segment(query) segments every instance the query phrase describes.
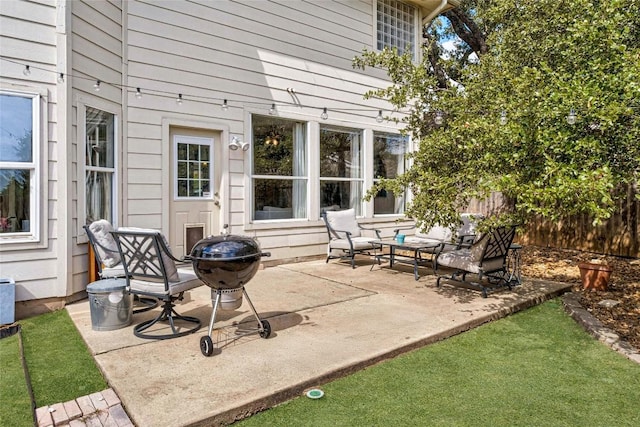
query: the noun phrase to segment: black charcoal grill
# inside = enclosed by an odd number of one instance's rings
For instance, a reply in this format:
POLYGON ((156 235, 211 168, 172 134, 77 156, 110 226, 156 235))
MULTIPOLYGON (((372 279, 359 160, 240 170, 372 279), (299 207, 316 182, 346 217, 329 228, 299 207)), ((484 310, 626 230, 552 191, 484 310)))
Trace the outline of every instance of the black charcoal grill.
POLYGON ((263 256, 271 256, 266 252, 261 252, 258 242, 254 239, 244 236, 227 234, 219 236, 209 236, 197 242, 192 249, 189 257, 192 262, 195 273, 211 290, 213 308, 207 336, 202 337, 200 341, 200 347, 203 354, 209 357, 213 352, 213 342, 211 336, 213 331, 216 313, 219 307, 232 309, 238 307, 243 300, 233 297, 238 293, 246 299, 258 322, 258 332, 262 338, 268 338, 272 332, 268 320, 261 320, 250 299, 244 287, 247 282, 253 278, 259 268, 260 261, 263 256))

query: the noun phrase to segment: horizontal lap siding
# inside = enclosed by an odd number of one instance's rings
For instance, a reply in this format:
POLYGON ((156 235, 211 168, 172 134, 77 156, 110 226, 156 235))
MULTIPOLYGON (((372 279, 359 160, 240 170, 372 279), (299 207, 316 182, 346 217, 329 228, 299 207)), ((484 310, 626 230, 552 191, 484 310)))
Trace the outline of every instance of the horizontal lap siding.
MULTIPOLYGON (((73 76, 73 90, 72 133, 74 137, 72 151, 75 162, 73 182, 74 191, 68 190, 73 198, 73 230, 79 230, 78 218, 84 216, 83 207, 75 197, 80 192, 84 192, 84 178, 81 171, 85 160, 83 151, 79 152, 84 143, 84 135, 78 135, 78 123, 84 122, 84 117, 76 117, 81 112, 77 107, 76 99, 80 98, 90 106, 96 106, 103 100, 115 105, 122 105, 122 92, 121 88, 123 63, 122 58, 123 43, 122 38, 122 16, 121 1, 84 1, 69 1, 72 16, 71 33, 71 72, 73 76), (97 79, 101 81, 101 90, 97 93, 93 87, 97 79)), ((74 277, 68 293, 73 294, 85 289, 87 282, 86 272, 88 267, 87 244, 73 244, 72 262, 74 277)), ((117 118, 122 124, 124 117, 120 110, 117 118)), ((121 127, 117 131, 121 136, 121 127)), ((118 151, 122 151, 121 144, 118 151)))
MULTIPOLYGON (((252 110, 266 114, 271 102, 277 103, 280 116, 304 116, 316 121, 323 107, 328 107, 333 118, 358 123, 372 122, 374 112, 338 111, 360 108, 389 108, 379 100, 363 100, 364 91, 386 86, 386 74, 381 70, 355 71, 351 60, 373 44, 373 7, 370 1, 215 1, 196 0, 180 2, 131 1, 127 3, 128 86, 142 89, 143 99, 136 99, 131 88, 128 97, 128 200, 129 212, 125 222, 139 222, 149 195, 142 192, 157 195, 163 180, 162 161, 142 164, 138 155, 146 153, 159 154, 162 150, 161 120, 166 117, 213 121, 227 124, 232 134, 240 134, 245 140, 245 113, 252 110), (295 105, 287 87, 294 87, 300 105, 295 105), (228 99, 230 108, 226 112, 219 109, 223 99, 228 99), (174 102, 178 93, 183 93, 184 101, 180 107, 174 102)), ((279 256, 285 256, 291 246, 297 251, 321 252, 327 235, 323 226, 306 226, 285 231, 277 223, 273 229, 255 230, 264 247, 276 249, 279 256)), ((242 230, 245 220, 245 168, 249 168, 249 156, 232 152, 227 166, 230 219, 233 233, 242 230)), ((160 224, 162 214, 155 205, 149 216, 160 224)), ((170 197, 166 188, 163 197, 170 197)))
POLYGON ((43 116, 47 118, 42 124, 44 139, 41 143, 40 154, 42 163, 46 165, 41 172, 41 193, 37 197, 46 195, 46 199, 40 199, 41 241, 47 241, 47 248, 26 250, 14 245, 10 251, 0 246, 0 277, 12 277, 16 282, 16 301, 50 297, 65 295, 66 284, 57 281, 57 259, 60 253, 57 243, 57 195, 62 189, 57 181, 58 164, 57 159, 58 142, 56 138, 56 46, 55 20, 56 14, 55 2, 51 1, 20 2, 16 1, 0 1, 0 56, 18 63, 1 60, 0 65, 2 72, 0 78, 3 88, 9 88, 13 85, 20 90, 20 85, 29 90, 46 91, 46 103, 41 104, 43 116), (29 64, 31 69, 30 76, 23 76, 24 64, 29 64))

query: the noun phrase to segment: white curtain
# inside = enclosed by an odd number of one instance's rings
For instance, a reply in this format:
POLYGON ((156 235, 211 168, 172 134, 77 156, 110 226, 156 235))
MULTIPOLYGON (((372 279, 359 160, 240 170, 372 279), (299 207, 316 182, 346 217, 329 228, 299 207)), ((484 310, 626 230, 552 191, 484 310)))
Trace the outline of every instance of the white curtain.
MULTIPOLYGON (((408 145, 408 141, 406 137, 399 137, 395 142, 398 146, 396 153, 397 168, 396 169, 396 176, 398 176, 405 172, 406 169, 405 164, 407 160, 406 157, 407 149, 408 145)), ((404 212, 405 201, 406 191, 399 194, 395 195, 394 213, 399 214, 404 212)))
POLYGON ((360 179, 362 174, 361 155, 361 137, 359 133, 352 132, 351 137, 351 158, 350 177, 352 180, 350 184, 350 206, 354 208, 356 212, 356 215, 361 215, 362 198, 361 191, 362 183, 360 179))
POLYGON ((296 177, 306 177, 306 152, 305 129, 304 125, 300 123, 295 123, 293 130, 293 174, 295 178, 293 180, 293 192, 292 196, 293 218, 306 218, 307 196, 306 198, 307 179, 299 179, 296 177))

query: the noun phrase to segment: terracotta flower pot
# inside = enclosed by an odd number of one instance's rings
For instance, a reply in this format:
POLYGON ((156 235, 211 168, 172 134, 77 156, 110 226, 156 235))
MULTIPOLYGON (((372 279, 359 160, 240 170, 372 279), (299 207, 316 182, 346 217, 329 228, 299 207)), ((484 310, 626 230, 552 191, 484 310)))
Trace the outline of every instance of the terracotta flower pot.
POLYGON ((603 291, 607 290, 610 277, 613 270, 610 266, 604 264, 588 263, 579 263, 578 266, 580 270, 581 278, 584 291, 585 290, 594 290, 603 291))

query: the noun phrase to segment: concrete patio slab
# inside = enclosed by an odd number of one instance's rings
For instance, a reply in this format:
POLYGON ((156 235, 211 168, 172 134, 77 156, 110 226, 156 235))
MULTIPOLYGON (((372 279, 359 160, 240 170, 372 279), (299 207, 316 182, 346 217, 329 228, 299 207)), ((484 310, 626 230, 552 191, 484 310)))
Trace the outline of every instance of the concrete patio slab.
MULTIPOLYGON (((200 317, 204 328, 193 335, 162 341, 140 339, 133 336, 132 326, 113 331, 92 331, 88 301, 68 306, 68 310, 111 387, 115 390, 132 421, 139 426, 189 426, 226 424, 299 395, 305 390, 405 352, 448 337, 491 320, 499 318, 570 290, 570 285, 528 280, 513 290, 493 293, 485 299, 476 291, 445 285, 436 289, 434 277, 427 268, 420 280, 415 282, 411 268, 376 266, 370 272, 370 263, 362 263, 354 270, 346 263, 317 261, 281 265, 260 270, 245 288, 261 317, 272 323, 272 336, 265 340, 254 334, 238 337, 238 333, 258 326, 246 302, 236 311, 218 312, 213 339, 217 347, 213 356, 205 358, 200 351, 199 339, 206 334, 212 308, 209 288, 205 286, 192 290, 188 301, 178 304, 178 313, 200 317)), ((152 316, 153 312, 134 315, 134 324, 152 316)))

